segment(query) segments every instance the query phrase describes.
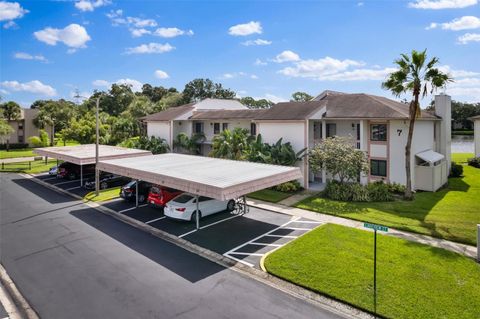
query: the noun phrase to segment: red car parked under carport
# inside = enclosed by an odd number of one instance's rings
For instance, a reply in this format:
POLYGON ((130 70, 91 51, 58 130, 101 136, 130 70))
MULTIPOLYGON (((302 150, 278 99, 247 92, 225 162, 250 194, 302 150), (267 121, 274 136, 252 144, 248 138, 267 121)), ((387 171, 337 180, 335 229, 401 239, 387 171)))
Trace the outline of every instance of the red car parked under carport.
POLYGON ((183 192, 175 189, 163 186, 155 185, 153 185, 150 190, 147 201, 148 201, 148 203, 156 207, 164 207, 167 202, 168 202, 175 197, 183 193, 183 192))

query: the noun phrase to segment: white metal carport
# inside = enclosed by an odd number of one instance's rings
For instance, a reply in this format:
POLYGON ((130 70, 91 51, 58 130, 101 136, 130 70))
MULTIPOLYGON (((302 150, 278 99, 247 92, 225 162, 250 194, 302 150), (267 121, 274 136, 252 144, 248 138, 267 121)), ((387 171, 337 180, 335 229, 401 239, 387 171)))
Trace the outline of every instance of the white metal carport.
MULTIPOLYGON (((49 157, 79 165, 81 170, 80 175, 80 183, 83 187, 83 165, 94 164, 95 162, 95 144, 85 144, 83 145, 57 147, 47 147, 34 149, 33 152, 42 156, 49 157)), ((99 145, 98 153, 99 157, 99 160, 118 159, 143 156, 152 155, 150 151, 135 149, 106 145, 99 145)))
POLYGON ((197 199, 197 228, 199 228, 198 211, 198 196, 204 196, 221 200, 226 200, 243 197, 243 205, 246 205, 244 196, 249 193, 277 185, 285 182, 302 178, 299 167, 291 167, 222 159, 171 153, 158 155, 144 156, 136 158, 126 158, 99 161, 98 169, 120 175, 129 177, 138 181, 144 181, 177 189, 195 195, 197 199))

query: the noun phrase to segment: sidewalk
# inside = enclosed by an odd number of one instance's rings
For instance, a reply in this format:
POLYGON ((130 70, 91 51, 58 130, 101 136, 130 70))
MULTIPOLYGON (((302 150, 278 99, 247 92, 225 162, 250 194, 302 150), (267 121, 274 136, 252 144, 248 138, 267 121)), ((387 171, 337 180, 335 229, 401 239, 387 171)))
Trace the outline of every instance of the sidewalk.
MULTIPOLYGON (((363 226, 364 222, 347 219, 335 216, 318 213, 298 208, 285 206, 279 204, 271 203, 259 200, 249 199, 246 203, 251 206, 284 214, 306 218, 320 222, 336 224, 359 229, 366 230, 363 226)), ((476 259, 477 253, 477 248, 473 246, 463 244, 419 234, 412 233, 389 228, 387 235, 400 238, 411 241, 436 247, 441 248, 461 254, 476 259)))
POLYGON ((19 158, 14 158, 0 159, 0 163, 12 163, 23 162, 34 161, 34 157, 17 157, 19 158))

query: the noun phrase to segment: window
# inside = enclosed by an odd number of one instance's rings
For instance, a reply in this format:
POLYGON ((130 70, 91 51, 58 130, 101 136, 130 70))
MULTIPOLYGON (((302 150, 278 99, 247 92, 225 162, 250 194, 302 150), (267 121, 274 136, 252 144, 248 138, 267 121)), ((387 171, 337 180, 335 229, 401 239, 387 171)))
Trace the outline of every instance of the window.
POLYGON ((250 130, 251 135, 254 136, 257 134, 256 131, 256 123, 251 123, 250 130))
POLYGON ((215 123, 213 124, 214 128, 214 134, 219 134, 220 132, 220 123, 215 123))
POLYGON ((326 124, 326 137, 332 137, 336 135, 336 123, 330 123, 326 124))
POLYGON ((376 160, 372 159, 370 162, 370 175, 375 176, 387 177, 387 161, 385 160, 376 160))
POLYGON ((18 136, 18 143, 24 143, 24 136, 22 135, 23 136, 18 136))
POLYGON ((228 123, 222 123, 222 130, 224 131, 228 129, 228 123))
POLYGON ((318 140, 322 138, 322 123, 320 122, 314 122, 313 124, 314 136, 314 140, 318 140))
POLYGON ((369 127, 371 127, 371 140, 374 141, 387 141, 387 125, 385 124, 373 124, 369 127))
POLYGON ((203 123, 199 122, 195 122, 197 123, 194 123, 194 133, 203 133, 203 123))
POLYGON ((356 129, 357 141, 361 140, 360 139, 360 134, 361 136, 360 131, 360 124, 358 124, 360 123, 356 124, 356 129))
POLYGON ((23 122, 19 122, 18 125, 18 129, 21 130, 23 129, 23 122))

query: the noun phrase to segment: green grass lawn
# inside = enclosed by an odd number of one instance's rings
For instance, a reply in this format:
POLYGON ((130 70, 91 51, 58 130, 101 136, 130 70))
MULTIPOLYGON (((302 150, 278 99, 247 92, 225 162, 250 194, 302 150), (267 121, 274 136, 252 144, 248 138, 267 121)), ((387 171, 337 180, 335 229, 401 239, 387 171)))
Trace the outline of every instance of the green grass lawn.
POLYGON ((270 189, 264 189, 259 191, 258 191, 248 194, 247 197, 254 199, 262 200, 264 201, 276 203, 282 200, 291 196, 293 194, 278 191, 270 189))
POLYGON ((11 163, 7 163, 0 167, 0 172, 21 172, 25 173, 34 174, 45 172, 47 172, 49 169, 57 164, 57 160, 52 159, 47 161, 49 162, 46 165, 44 160, 31 161, 29 166, 29 161, 23 162, 11 163))
MULTIPOLYGON (((410 319, 417 318, 433 318, 478 319, 480 312, 480 265, 473 260, 452 252, 396 238, 379 235, 377 241, 377 313, 385 317, 410 319)), ((320 227, 268 255, 265 261, 265 268, 272 274, 314 291, 321 293, 369 311, 373 312, 373 233, 331 224, 320 227)))
POLYGON ((467 160, 474 157, 474 154, 472 153, 452 153, 451 155, 452 161, 457 163, 458 164, 463 164, 467 163, 467 160))
POLYGON ((480 169, 464 165, 464 178, 450 178, 448 187, 436 192, 418 192, 413 201, 375 202, 342 202, 314 196, 299 202, 295 206, 304 209, 351 219, 370 222, 384 225, 401 230, 424 234, 436 237, 473 245, 476 245, 476 225, 480 223, 480 169))
POLYGON ((100 202, 110 200, 119 197, 120 187, 121 186, 117 187, 116 187, 99 191, 99 195, 98 198, 95 194, 95 191, 93 191, 84 196, 84 201, 100 202))
POLYGON ((31 157, 35 156, 32 149, 30 148, 27 148, 23 149, 12 149, 8 151, 4 150, 0 150, 0 159, 14 158, 25 157, 31 157))

